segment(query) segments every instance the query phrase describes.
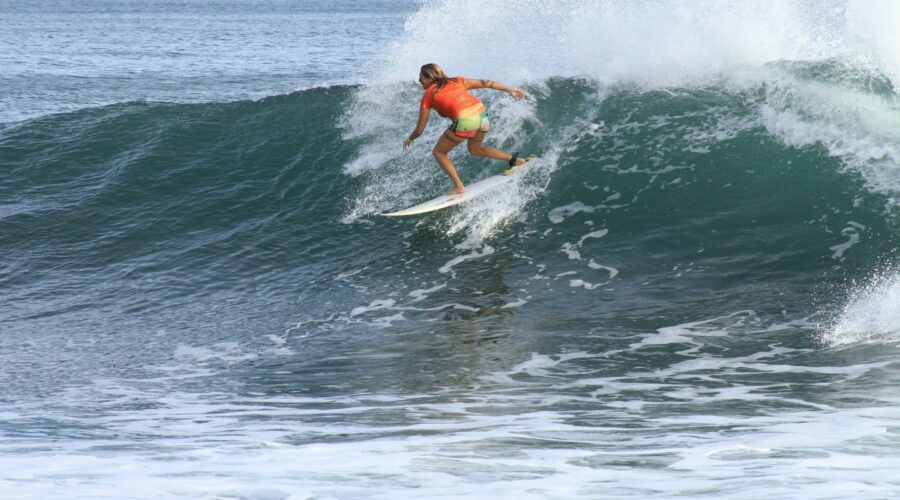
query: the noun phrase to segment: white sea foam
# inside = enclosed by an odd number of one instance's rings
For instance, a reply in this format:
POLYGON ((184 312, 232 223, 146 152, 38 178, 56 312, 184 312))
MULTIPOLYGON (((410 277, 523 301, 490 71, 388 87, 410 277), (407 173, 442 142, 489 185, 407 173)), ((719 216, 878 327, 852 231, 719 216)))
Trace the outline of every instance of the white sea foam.
POLYGON ((588 290, 593 290, 606 283, 593 283, 587 282, 581 279, 574 279, 570 281, 570 287, 577 288, 582 287, 588 290))
POLYGON ((457 256, 452 259, 439 268, 439 272, 444 273, 450 272, 456 266, 468 260, 479 259, 494 253, 494 248, 489 245, 484 245, 484 246, 469 253, 457 256))
POLYGON ((388 299, 382 300, 381 299, 372 301, 368 306, 360 306, 355 308, 350 312, 350 316, 357 316, 368 313, 372 311, 387 309, 393 307, 396 303, 396 301, 392 299, 388 299))
POLYGON ((426 299, 430 293, 446 288, 447 284, 443 283, 427 289, 418 289, 408 293, 408 296, 414 297, 413 298, 412 302, 417 302, 426 299))
POLYGON ((579 251, 583 246, 586 239, 595 238, 597 239, 602 238, 608 234, 608 230, 606 229, 591 232, 582 236, 577 243, 564 242, 560 249, 560 252, 565 253, 570 260, 581 260, 581 256, 579 251))
POLYGON ((849 239, 847 241, 830 247, 833 252, 832 259, 838 259, 843 260, 845 251, 846 252, 860 241, 860 232, 865 230, 865 226, 861 225, 861 224, 850 221, 847 228, 842 229, 841 234, 849 239))
POLYGON ((580 201, 576 201, 566 205, 552 209, 548 214, 548 218, 555 224, 561 223, 568 217, 581 212, 588 213, 593 213, 595 209, 593 206, 589 206, 580 201))
MULTIPOLYGON (((20 435, 0 440, 0 486, 6 498, 73 496, 96 498, 227 497, 252 498, 400 498, 489 496, 500 499, 592 497, 601 487, 604 495, 649 498, 697 496, 712 490, 717 498, 744 498, 748 496, 807 497, 883 498, 896 489, 898 400, 893 391, 865 392, 876 403, 863 407, 851 405, 840 395, 858 391, 857 382, 875 376, 886 383, 898 376, 890 361, 858 364, 839 357, 812 357, 813 351, 772 344, 780 335, 754 343, 749 339, 794 330, 791 324, 766 324, 748 310, 666 327, 617 351, 598 344, 595 351, 560 351, 541 342, 533 345, 539 350, 509 367, 492 367, 459 390, 447 385, 439 395, 429 392, 322 394, 238 394, 173 390, 171 384, 184 375, 216 377, 197 367, 194 359, 207 357, 201 348, 182 348, 174 361, 182 365, 162 367, 157 381, 100 379, 91 387, 73 387, 56 402, 65 406, 60 432, 78 432, 79 439, 20 435), (626 351, 631 359, 647 360, 627 370, 610 362, 626 351), (673 343, 692 348, 674 355, 663 346, 673 343), (739 349, 729 350, 728 338, 743 337, 739 349), (827 392, 806 392, 816 386, 828 387, 827 392), (90 407, 87 418, 74 410, 90 407)), ((5 429, 28 420, 32 407, 4 411, 5 429)), ((235 352, 234 345, 222 344, 209 350, 235 352)))

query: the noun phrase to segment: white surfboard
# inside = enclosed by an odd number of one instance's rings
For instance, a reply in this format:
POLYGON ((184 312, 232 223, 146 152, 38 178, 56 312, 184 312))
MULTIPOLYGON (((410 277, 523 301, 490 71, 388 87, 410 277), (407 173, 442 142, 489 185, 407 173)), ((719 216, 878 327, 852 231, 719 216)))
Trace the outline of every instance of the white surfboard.
POLYGON ((500 174, 491 176, 471 184, 465 186, 465 190, 462 194, 454 195, 444 195, 414 206, 399 211, 382 213, 381 215, 392 217, 414 215, 421 214, 438 210, 459 204, 471 200, 512 181, 516 176, 524 171, 524 167, 533 165, 533 157, 528 163, 512 168, 508 174, 500 174))

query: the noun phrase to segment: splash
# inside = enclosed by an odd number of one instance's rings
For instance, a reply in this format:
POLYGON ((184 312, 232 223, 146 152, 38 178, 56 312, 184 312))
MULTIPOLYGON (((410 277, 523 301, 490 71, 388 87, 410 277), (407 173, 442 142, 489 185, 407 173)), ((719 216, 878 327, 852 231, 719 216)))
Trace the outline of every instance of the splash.
POLYGON ((817 60, 852 51, 852 30, 867 32, 867 46, 881 54, 890 53, 891 30, 882 35, 869 29, 881 6, 874 2, 851 2, 852 28, 849 24, 846 2, 836 0, 820 1, 752 0, 725 2, 706 0, 687 2, 676 0, 650 0, 625 2, 609 0, 525 0, 513 3, 500 0, 429 1, 407 21, 404 36, 393 48, 383 71, 383 80, 402 81, 413 78, 421 61, 438 61, 451 71, 465 71, 514 80, 540 80, 552 77, 586 77, 608 84, 625 81, 653 88, 690 85, 716 78, 721 74, 783 60, 817 60))
POLYGON ((838 346, 859 343, 870 343, 875 344, 900 342, 900 273, 876 276, 872 281, 855 291, 832 325, 822 336, 829 345, 838 346))
POLYGON ((900 19, 900 3, 890 0, 857 0, 848 2, 847 13, 847 26, 854 42, 861 52, 869 57, 894 83, 895 91, 900 83, 900 33, 897 29, 897 24, 900 19))

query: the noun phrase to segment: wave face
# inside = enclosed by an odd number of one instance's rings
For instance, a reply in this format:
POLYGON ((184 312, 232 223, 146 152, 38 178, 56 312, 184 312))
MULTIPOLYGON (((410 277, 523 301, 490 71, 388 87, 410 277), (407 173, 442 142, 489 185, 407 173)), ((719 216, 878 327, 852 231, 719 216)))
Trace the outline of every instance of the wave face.
MULTIPOLYGON (((897 404, 892 388, 900 381, 899 314, 900 105, 896 35, 884 23, 893 3, 859 2, 500 2, 423 2, 365 84, 313 88, 253 101, 164 103, 131 101, 34 118, 0 127, 0 416, 0 488, 16 497, 52 496, 62 490, 89 498, 113 498, 127 487, 149 497, 358 497, 377 490, 387 496, 577 497, 604 494, 652 498, 762 495, 823 497, 840 488, 855 498, 880 498, 895 488, 897 404), (525 102, 481 90, 493 118, 489 144, 540 156, 528 174, 492 196, 421 218, 387 219, 376 214, 434 197, 451 186, 429 153, 444 126, 436 117, 407 156, 399 148, 414 123, 420 90, 413 81, 420 64, 431 61, 463 74, 524 85, 530 96, 525 102), (449 42, 436 24, 465 27, 449 42)), ((493 174, 503 166, 459 150, 452 156, 465 183, 493 174)))

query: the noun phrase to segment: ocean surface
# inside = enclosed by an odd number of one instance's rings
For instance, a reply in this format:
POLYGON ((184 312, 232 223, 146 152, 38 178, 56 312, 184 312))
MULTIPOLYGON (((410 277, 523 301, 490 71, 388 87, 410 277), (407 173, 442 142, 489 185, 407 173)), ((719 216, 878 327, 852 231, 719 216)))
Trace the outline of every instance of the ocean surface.
MULTIPOLYGON (((4 498, 214 498, 265 499, 399 498, 882 499, 900 496, 900 26, 900 4, 892 1, 538 0, 252 0, 0 0, 0 495, 4 498), (417 119, 419 65, 435 61, 453 75, 489 78, 527 89, 527 101, 481 89, 493 121, 487 144, 539 156, 530 172, 494 195, 428 216, 394 219, 377 215, 431 198, 452 187, 429 153, 445 124, 438 115, 406 156, 400 146, 417 119)), ((465 183, 502 170, 501 163, 471 156, 461 146, 452 156, 465 183)))

